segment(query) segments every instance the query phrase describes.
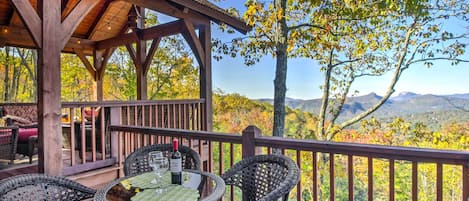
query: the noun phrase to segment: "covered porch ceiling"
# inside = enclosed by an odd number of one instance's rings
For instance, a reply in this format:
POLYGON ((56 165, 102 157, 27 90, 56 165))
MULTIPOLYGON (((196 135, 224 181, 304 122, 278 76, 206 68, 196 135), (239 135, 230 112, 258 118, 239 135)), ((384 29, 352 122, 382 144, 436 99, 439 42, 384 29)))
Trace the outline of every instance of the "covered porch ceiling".
MULTIPOLYGON (((97 0, 96 4, 83 18, 61 52, 76 53, 76 49, 80 49, 85 55, 93 55, 93 50, 97 50, 124 45, 130 43, 136 42, 140 39, 135 35, 140 34, 146 40, 160 36, 171 35, 179 31, 182 27, 180 22, 170 23, 150 28, 139 27, 135 33, 130 33, 129 28, 136 28, 132 21, 136 21, 139 16, 138 7, 142 7, 183 20, 189 20, 196 26, 201 25, 208 19, 217 23, 224 23, 231 26, 242 33, 245 33, 250 29, 243 21, 211 3, 205 0, 97 0)), ((22 9, 19 5, 30 3, 35 10, 27 10, 23 13, 38 12, 38 0, 0 0, 0 47, 5 46, 11 46, 38 49, 38 42, 33 39, 32 34, 25 25, 23 21, 31 21, 39 26, 39 22, 33 22, 41 19, 34 19, 34 15, 20 15, 17 9, 22 9)), ((61 16, 63 22, 83 0, 61 0, 61 16)))

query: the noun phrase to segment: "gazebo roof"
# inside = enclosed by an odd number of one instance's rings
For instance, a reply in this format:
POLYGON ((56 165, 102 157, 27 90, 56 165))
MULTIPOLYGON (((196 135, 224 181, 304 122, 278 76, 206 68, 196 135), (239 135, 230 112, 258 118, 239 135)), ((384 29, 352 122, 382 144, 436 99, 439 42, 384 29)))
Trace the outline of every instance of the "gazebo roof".
MULTIPOLYGON (((98 3, 84 18, 72 35, 72 37, 63 50, 65 52, 73 52, 73 48, 81 48, 88 54, 98 42, 114 38, 125 33, 127 29, 129 20, 128 16, 136 6, 140 6, 168 15, 178 18, 203 19, 209 19, 217 23, 224 23, 243 33, 247 32, 250 28, 239 18, 230 14, 221 8, 205 0, 123 0, 119 1, 109 0, 98 0, 98 3)), ((4 45, 31 48, 37 48, 26 28, 21 17, 15 9, 10 0, 0 0, 0 47, 4 45)), ((61 0, 62 4, 62 20, 66 18, 70 13, 80 2, 80 0, 61 0)), ((37 10, 37 0, 29 0, 32 6, 37 10)), ((12 0, 15 1, 23 1, 27 2, 27 0, 12 0)))

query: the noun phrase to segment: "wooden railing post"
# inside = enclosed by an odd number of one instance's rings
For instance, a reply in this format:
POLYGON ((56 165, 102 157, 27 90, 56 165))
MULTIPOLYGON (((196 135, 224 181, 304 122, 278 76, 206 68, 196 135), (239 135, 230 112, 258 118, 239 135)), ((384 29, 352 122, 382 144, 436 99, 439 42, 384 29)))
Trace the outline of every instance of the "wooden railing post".
POLYGON ((464 164, 463 167, 463 177, 462 175, 463 184, 462 189, 463 187, 463 201, 469 201, 469 164, 464 164))
POLYGON ((261 153, 261 152, 260 148, 256 148, 255 143, 255 138, 263 135, 260 129, 255 126, 251 125, 244 129, 242 133, 242 157, 244 158, 255 155, 261 153))
MULTIPOLYGON (((111 157, 116 159, 118 161, 118 165, 121 166, 123 161, 122 154, 123 153, 119 154, 120 150, 119 149, 119 132, 115 131, 112 131, 111 134, 110 144, 111 150, 111 157)), ((110 110, 110 116, 109 114, 110 121, 110 125, 121 125, 121 107, 111 107, 110 110)))

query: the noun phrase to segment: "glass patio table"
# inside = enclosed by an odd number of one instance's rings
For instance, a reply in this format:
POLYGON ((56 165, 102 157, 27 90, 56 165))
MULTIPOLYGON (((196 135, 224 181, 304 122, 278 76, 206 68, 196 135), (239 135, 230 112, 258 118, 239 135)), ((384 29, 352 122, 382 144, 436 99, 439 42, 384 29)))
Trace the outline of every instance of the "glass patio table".
POLYGON ((158 184, 152 184, 151 181, 155 176, 154 172, 149 172, 127 177, 120 178, 108 184, 99 190, 95 195, 94 200, 99 201, 138 201, 142 200, 157 201, 216 201, 221 199, 225 191, 225 182, 218 176, 207 172, 203 172, 195 170, 183 170, 183 185, 172 185, 170 181, 170 172, 165 173, 162 178, 158 179, 158 184))

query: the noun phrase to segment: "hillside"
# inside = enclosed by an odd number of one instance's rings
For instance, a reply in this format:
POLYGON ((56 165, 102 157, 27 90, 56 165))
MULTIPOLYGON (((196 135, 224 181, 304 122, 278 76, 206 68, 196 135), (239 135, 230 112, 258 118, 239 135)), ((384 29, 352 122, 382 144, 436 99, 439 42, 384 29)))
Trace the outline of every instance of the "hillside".
MULTIPOLYGON (((392 119, 396 117, 401 117, 411 122, 422 122, 434 128, 438 127, 442 124, 448 122, 469 121, 469 94, 437 95, 427 94, 423 95, 410 92, 404 92, 392 97, 376 111, 371 115, 379 119, 385 120, 392 119)), ((364 111, 380 100, 380 96, 374 93, 371 93, 363 96, 349 97, 342 110, 338 120, 341 121, 348 119, 364 111)), ((287 98, 286 105, 291 108, 298 109, 315 114, 319 111, 321 100, 319 99, 303 100, 287 98)), ((261 101, 272 103, 272 99, 262 99, 261 101)))

